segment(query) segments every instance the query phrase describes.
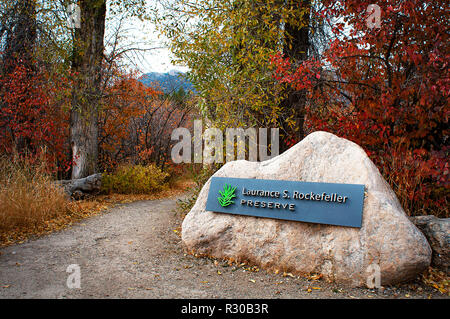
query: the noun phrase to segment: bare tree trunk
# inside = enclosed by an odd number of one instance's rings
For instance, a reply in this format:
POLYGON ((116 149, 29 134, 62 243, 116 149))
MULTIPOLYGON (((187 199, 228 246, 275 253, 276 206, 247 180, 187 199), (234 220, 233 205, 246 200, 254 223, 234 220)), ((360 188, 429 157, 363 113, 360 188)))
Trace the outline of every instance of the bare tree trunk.
POLYGON ((71 122, 70 130, 73 165, 72 172, 72 179, 78 179, 95 173, 97 168, 98 152, 98 115, 99 105, 101 98, 101 68, 104 55, 104 42, 103 42, 105 27, 106 5, 106 0, 80 0, 79 3, 81 11, 81 28, 75 30, 75 35, 73 49, 72 69, 76 73, 77 79, 73 89, 72 99, 71 122))
MULTIPOLYGON (((300 24, 295 24, 295 25, 287 23, 285 27, 286 43, 285 41, 284 51, 285 55, 291 59, 295 64, 308 59, 308 51, 311 45, 309 36, 311 0, 288 0, 288 5, 295 7, 299 7, 305 10, 305 12, 300 18, 300 24)), ((289 87, 286 99, 281 104, 288 110, 293 110, 295 124, 294 131, 286 126, 285 131, 292 132, 293 137, 296 135, 301 140, 304 136, 304 110, 306 102, 306 92, 302 91, 297 91, 289 87)), ((286 151, 287 147, 284 143, 280 143, 280 152, 286 151)))

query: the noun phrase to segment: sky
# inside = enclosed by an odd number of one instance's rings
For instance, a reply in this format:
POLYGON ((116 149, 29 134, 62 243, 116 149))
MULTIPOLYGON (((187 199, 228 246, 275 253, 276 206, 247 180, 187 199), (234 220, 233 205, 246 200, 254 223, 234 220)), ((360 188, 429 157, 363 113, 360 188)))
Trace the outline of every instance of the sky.
POLYGON ((105 40, 106 44, 113 42, 115 32, 119 27, 121 38, 120 36, 119 46, 125 48, 138 48, 143 51, 134 51, 127 53, 126 63, 130 65, 130 68, 134 68, 143 73, 154 72, 166 73, 174 70, 184 72, 189 71, 187 67, 172 64, 171 61, 172 56, 167 46, 167 40, 160 35, 156 30, 155 26, 149 21, 142 21, 137 18, 129 18, 122 19, 116 17, 111 20, 107 21, 107 29, 105 35, 105 40))

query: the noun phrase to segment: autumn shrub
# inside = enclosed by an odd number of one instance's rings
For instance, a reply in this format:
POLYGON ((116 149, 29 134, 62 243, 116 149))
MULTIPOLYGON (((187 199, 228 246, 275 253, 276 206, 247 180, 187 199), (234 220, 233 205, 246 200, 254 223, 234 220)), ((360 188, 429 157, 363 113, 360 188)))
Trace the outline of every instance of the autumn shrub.
MULTIPOLYGON (((334 20, 326 46, 321 53, 300 62, 287 59, 281 52, 271 58, 276 68, 274 77, 307 97, 306 107, 302 109, 307 131, 324 130, 353 141, 363 148, 395 191, 406 212, 410 215, 432 214, 441 217, 449 217, 448 203, 450 187, 448 159, 450 148, 448 144, 449 130, 448 120, 450 112, 448 106, 450 90, 448 42, 448 31, 441 27, 447 19, 444 1, 438 0, 425 4, 419 1, 408 1, 390 0, 378 2, 382 13, 379 27, 373 28, 367 24, 367 3, 355 0, 341 1, 323 0, 323 8, 311 14, 330 23, 334 20), (416 27, 419 20, 421 28, 416 27)), ((293 137, 293 142, 297 142, 299 137, 293 137)))
POLYGON ((450 217, 448 201, 450 193, 448 174, 448 163, 445 155, 449 151, 432 152, 421 149, 417 149, 411 150, 400 145, 389 153, 383 161, 379 156, 372 156, 374 160, 378 165, 382 174, 394 190, 402 206, 409 215, 423 215, 432 214, 444 218, 450 217))
POLYGON ((104 168, 115 167, 122 163, 135 160, 143 146, 141 142, 143 132, 142 129, 142 118, 153 105, 153 101, 160 93, 138 81, 136 76, 133 72, 128 74, 119 70, 114 70, 114 76, 110 79, 110 83, 106 89, 103 105, 99 112, 99 167, 104 168))
POLYGON ((69 202, 66 197, 63 190, 53 182, 51 177, 47 172, 48 166, 45 161, 33 161, 16 156, 12 157, 1 156, 0 159, 0 231, 5 232, 18 228, 36 227, 42 225, 47 221, 69 212, 69 202))
POLYGON ((449 217, 448 202, 450 191, 448 156, 449 148, 444 146, 439 151, 431 150, 415 145, 406 132, 400 129, 402 121, 401 111, 397 110, 389 112, 370 112, 366 110, 346 112, 336 110, 331 107, 327 107, 320 109, 307 109, 307 118, 306 122, 307 132, 318 130, 327 131, 355 142, 363 148, 395 192, 406 213, 411 216, 432 214, 441 217, 449 217), (397 126, 394 130, 384 124, 385 116, 397 118, 397 126))
POLYGON ((70 92, 70 81, 64 76, 53 75, 53 78, 43 70, 33 71, 18 63, 10 74, 0 74, 0 153, 5 154, 20 153, 23 157, 25 153, 37 155, 42 149, 46 149, 45 158, 47 166, 55 171, 59 171, 61 176, 69 170, 71 164, 68 157, 69 115, 68 109, 69 105, 68 92, 70 92))
POLYGON ((149 194, 163 190, 167 185, 169 174, 164 172, 154 164, 150 164, 145 166, 141 165, 121 165, 113 173, 104 173, 102 179, 102 192, 107 193, 134 194, 149 194))

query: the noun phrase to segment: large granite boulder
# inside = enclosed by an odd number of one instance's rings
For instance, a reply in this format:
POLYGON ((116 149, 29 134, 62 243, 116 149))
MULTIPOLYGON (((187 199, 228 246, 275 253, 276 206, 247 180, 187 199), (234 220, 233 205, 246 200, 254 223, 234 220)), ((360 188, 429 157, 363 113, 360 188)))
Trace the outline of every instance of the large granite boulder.
POLYGON ((396 196, 362 148, 354 143, 326 132, 316 132, 309 135, 286 152, 265 162, 250 162, 242 160, 229 162, 213 175, 219 177, 230 177, 337 183, 364 184, 366 188, 364 203, 362 228, 354 228, 218 213, 205 210, 210 180, 203 187, 194 206, 184 219, 182 226, 182 239, 188 252, 252 263, 269 270, 280 270, 299 274, 320 273, 332 280, 354 286, 366 285, 368 276, 373 274, 374 265, 378 265, 381 272, 381 285, 389 284, 411 279, 430 265, 431 249, 425 237, 406 216, 396 196))

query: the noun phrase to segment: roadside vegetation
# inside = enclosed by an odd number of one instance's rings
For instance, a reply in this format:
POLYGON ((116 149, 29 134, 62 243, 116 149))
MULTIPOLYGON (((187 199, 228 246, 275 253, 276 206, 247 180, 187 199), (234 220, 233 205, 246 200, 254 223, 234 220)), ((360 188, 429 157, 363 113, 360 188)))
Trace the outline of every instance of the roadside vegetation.
POLYGON ((0 247, 15 243, 19 243, 33 236, 37 236, 60 230, 84 219, 99 214, 116 205, 141 200, 150 200, 171 197, 183 194, 193 185, 189 176, 182 175, 168 179, 168 174, 151 165, 147 167, 137 166, 130 166, 118 169, 118 173, 106 175, 106 183, 101 192, 85 199, 76 201, 71 199, 60 186, 55 183, 54 176, 48 172, 48 165, 42 158, 32 162, 29 157, 23 158, 16 156, 12 158, 2 156, 0 160, 0 247), (110 183, 119 180, 113 188, 110 183))
POLYGON ((324 130, 353 141, 363 148, 391 186, 409 216, 433 214, 441 218, 449 218, 449 117, 450 65, 447 1, 426 1, 378 0, 382 14, 379 26, 374 27, 368 22, 367 1, 295 0, 188 0, 184 1, 158 0, 153 6, 143 0, 80 0, 81 17, 86 20, 76 29, 67 24, 69 0, 0 0, 0 246, 24 240, 34 234, 41 234, 60 229, 121 202, 177 195, 189 191, 187 198, 179 201, 179 210, 185 215, 193 205, 204 183, 223 163, 207 165, 190 163, 176 164, 171 160, 172 130, 182 127, 193 133, 193 121, 199 119, 206 127, 228 128, 280 128, 280 154, 312 132, 324 130), (122 40, 133 38, 121 22, 134 19, 151 23, 167 40, 176 62, 189 67, 188 78, 195 90, 187 92, 183 88, 164 92, 158 83, 143 83, 136 61, 142 61, 140 44, 126 45, 122 40), (98 172, 103 173, 102 190, 77 201, 69 198, 55 181, 83 178, 98 172))

